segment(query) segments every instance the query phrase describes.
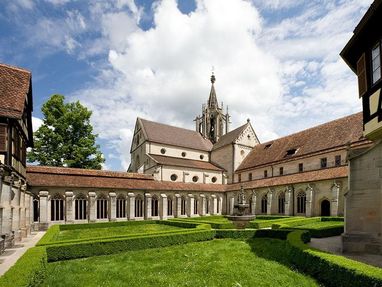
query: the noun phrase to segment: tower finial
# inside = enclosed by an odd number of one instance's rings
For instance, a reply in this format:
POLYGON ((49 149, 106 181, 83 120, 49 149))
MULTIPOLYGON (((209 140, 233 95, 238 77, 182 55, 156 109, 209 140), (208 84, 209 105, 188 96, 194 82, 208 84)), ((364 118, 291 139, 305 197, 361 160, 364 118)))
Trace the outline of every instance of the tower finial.
POLYGON ((214 84, 216 80, 213 70, 212 72, 211 79, 211 83, 214 84))

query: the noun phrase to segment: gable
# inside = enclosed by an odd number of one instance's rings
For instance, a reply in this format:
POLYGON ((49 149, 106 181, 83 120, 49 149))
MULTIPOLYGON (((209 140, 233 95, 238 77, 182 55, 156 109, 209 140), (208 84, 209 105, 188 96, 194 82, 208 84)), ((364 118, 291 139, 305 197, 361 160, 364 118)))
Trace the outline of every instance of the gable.
POLYGON ((253 147, 258 144, 259 144, 259 141, 257 136, 255 132, 250 123, 246 125, 246 126, 238 136, 234 142, 236 144, 243 145, 241 146, 253 147))

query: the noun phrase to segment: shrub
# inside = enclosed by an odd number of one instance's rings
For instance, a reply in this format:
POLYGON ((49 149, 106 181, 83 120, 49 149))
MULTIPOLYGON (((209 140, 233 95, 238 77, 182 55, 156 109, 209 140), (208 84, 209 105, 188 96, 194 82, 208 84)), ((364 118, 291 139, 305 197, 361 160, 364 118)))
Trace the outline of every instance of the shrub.
POLYGON ((245 240, 252 238, 255 236, 256 230, 252 229, 253 230, 247 229, 223 229, 219 230, 216 230, 216 234, 215 237, 219 239, 226 238, 238 239, 245 240))
POLYGON ((313 217, 309 218, 300 218, 292 219, 287 221, 277 222, 272 224, 272 229, 276 229, 287 228, 298 226, 315 222, 319 222, 320 221, 320 217, 313 217))
POLYGON ((186 222, 190 223, 209 224, 212 228, 217 229, 231 229, 235 227, 233 223, 229 221, 227 222, 221 222, 209 221, 208 218, 195 219, 195 218, 190 219, 186 218, 176 218, 168 220, 170 222, 186 222))
POLYGON ((117 239, 113 239, 98 241, 92 241, 75 244, 68 244, 48 246, 47 249, 47 254, 48 262, 87 257, 111 254, 128 251, 169 246, 177 244, 199 241, 212 240, 215 235, 215 231, 211 230, 199 230, 195 231, 189 231, 181 233, 154 235, 149 235, 131 238, 117 239))
POLYGON ((272 226, 273 224, 280 223, 280 224, 286 222, 297 220, 306 219, 302 217, 284 217, 273 219, 267 219, 271 217, 267 216, 262 217, 258 216, 256 219, 250 222, 250 228, 260 229, 261 228, 268 228, 272 226))
POLYGON ((40 246, 48 244, 52 242, 56 239, 59 234, 60 230, 60 225, 52 225, 47 231, 44 235, 38 242, 36 245, 36 246, 40 246))
POLYGON ((33 247, 26 251, 24 255, 0 278, 0 286, 8 287, 13 286, 40 286, 44 280, 46 275, 46 266, 47 262, 46 257, 46 252, 44 247, 33 247))
POLYGON ((307 234, 307 231, 300 230, 292 232, 288 235, 288 242, 291 248, 289 254, 289 259, 299 270, 311 275, 326 286, 382 286, 382 269, 345 258, 345 257, 332 254, 309 248, 306 244, 304 244, 303 236, 307 234))
POLYGON ((344 222, 344 217, 321 217, 321 221, 340 221, 344 222))
POLYGON ((173 226, 184 228, 190 228, 207 229, 211 229, 211 225, 209 224, 202 224, 198 222, 194 222, 173 220, 168 220, 164 221, 160 221, 161 224, 173 226))
POLYGON ((140 220, 138 221, 121 221, 92 223, 72 224, 65 224, 59 225, 60 227, 60 231, 68 230, 81 229, 102 228, 106 228, 122 226, 144 225, 147 224, 160 224, 161 222, 162 221, 152 220, 140 220))

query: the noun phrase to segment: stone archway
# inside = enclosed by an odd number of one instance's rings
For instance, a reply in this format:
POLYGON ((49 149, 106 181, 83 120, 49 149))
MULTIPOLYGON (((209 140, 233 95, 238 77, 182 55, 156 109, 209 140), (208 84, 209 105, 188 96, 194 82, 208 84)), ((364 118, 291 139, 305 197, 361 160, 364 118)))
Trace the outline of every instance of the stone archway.
POLYGON ((330 204, 329 200, 325 199, 323 201, 322 199, 321 206, 321 216, 330 216, 330 204))

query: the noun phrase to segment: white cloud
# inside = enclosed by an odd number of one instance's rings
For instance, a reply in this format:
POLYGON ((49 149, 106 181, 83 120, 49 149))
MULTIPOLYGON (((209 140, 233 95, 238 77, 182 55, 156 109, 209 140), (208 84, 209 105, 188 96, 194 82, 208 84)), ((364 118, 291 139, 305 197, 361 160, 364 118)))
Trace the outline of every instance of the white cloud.
POLYGON ((43 124, 43 122, 40 118, 34 117, 32 117, 32 124, 33 132, 37 131, 39 127, 43 124))

